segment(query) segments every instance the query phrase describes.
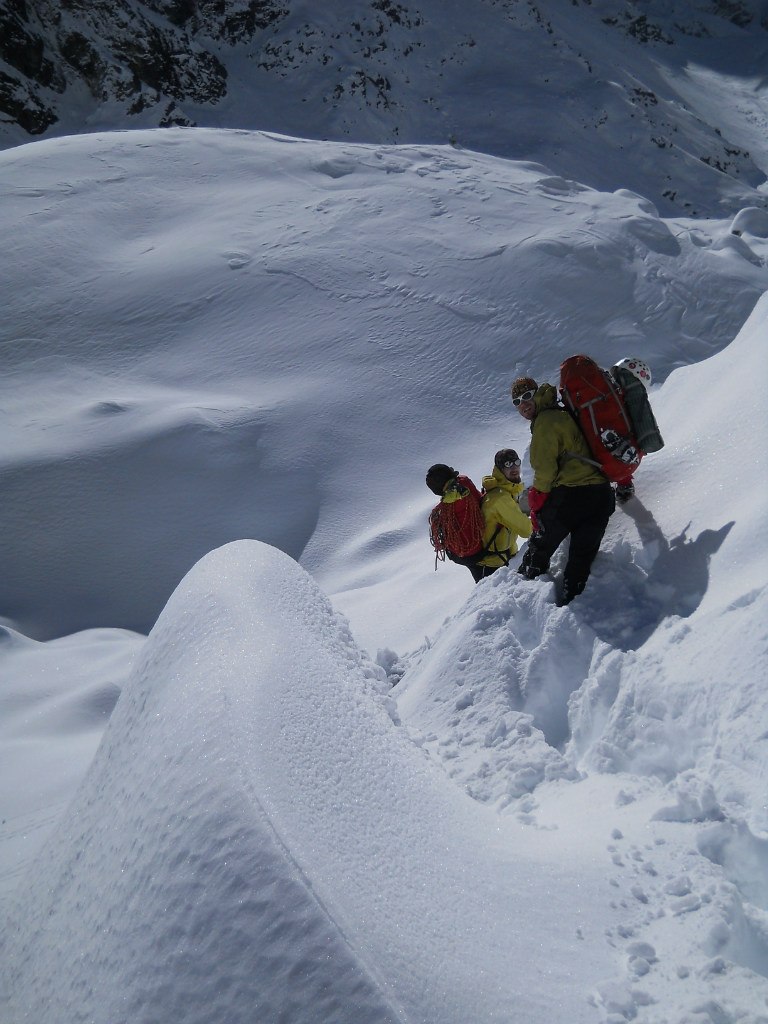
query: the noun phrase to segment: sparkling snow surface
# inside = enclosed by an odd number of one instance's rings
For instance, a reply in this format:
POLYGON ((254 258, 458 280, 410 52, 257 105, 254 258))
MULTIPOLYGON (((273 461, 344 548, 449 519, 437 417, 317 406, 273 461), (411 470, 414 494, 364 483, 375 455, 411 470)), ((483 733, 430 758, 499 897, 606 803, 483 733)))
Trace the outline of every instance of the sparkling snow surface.
POLYGON ((220 1022, 514 1024, 767 1024, 768 1013, 768 574, 766 505, 768 233, 757 209, 720 222, 665 220, 639 195, 596 192, 538 167, 445 148, 336 145, 239 132, 166 131, 52 140, 0 154, 5 255, 2 396, 0 638, 0 1019, 4 1023, 220 1022), (566 609, 555 608, 552 580, 522 581, 510 567, 475 588, 463 568, 435 564, 426 538, 426 466, 448 460, 479 481, 500 446, 527 450, 528 429, 507 400, 508 381, 523 371, 554 382, 562 357, 587 350, 605 365, 635 353, 654 367, 652 400, 667 446, 640 466, 636 497, 614 514, 586 593, 566 609))

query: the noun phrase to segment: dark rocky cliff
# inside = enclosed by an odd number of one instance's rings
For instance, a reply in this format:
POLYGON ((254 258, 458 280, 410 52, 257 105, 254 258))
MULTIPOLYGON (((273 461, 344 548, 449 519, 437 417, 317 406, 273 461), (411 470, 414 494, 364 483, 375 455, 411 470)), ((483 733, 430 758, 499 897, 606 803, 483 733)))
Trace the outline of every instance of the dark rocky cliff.
POLYGON ((745 203, 766 177, 748 144, 749 132, 707 103, 696 106, 694 88, 678 88, 690 60, 720 76, 758 74, 768 54, 768 18, 763 0, 341 0, 326 5, 297 0, 0 0, 0 146, 15 145, 44 136, 133 127, 192 125, 270 130, 294 135, 373 142, 449 142, 510 157, 535 160, 596 187, 633 187, 661 204, 694 214, 745 203), (711 204, 688 197, 712 194, 711 204))

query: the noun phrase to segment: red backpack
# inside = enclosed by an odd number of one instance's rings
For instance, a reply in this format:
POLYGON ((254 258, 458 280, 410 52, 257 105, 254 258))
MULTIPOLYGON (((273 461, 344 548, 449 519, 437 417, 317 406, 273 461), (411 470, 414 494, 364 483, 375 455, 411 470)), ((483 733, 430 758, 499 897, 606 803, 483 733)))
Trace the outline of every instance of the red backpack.
POLYGON ((622 392, 609 373, 588 356, 575 355, 562 362, 560 369, 560 394, 564 405, 579 425, 592 455, 594 463, 611 482, 626 482, 638 467, 644 454, 638 445, 631 419, 625 406, 622 392))
POLYGON ((448 503, 441 501, 434 507, 429 516, 430 539, 436 553, 436 560, 445 560, 446 556, 451 560, 470 564, 486 553, 483 544, 483 535, 485 524, 481 509, 481 495, 471 479, 463 475, 458 475, 457 480, 460 491, 465 492, 456 500, 448 503))

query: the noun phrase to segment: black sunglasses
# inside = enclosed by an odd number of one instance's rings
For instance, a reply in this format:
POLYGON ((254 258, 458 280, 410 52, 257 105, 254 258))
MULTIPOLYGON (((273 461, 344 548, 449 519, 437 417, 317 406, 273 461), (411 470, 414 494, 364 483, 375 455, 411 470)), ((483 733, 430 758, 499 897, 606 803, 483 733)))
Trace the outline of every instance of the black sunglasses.
POLYGON ((521 465, 521 461, 519 458, 505 461, 502 464, 502 468, 506 469, 513 468, 519 468, 521 465))

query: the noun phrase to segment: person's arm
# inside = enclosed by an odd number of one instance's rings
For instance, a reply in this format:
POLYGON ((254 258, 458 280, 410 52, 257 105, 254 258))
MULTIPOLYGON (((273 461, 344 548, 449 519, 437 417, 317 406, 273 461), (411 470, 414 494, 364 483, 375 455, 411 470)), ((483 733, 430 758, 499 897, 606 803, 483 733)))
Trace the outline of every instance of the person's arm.
POLYGON ((504 526, 508 528, 513 534, 524 539, 530 537, 533 529, 530 519, 523 513, 514 497, 504 493, 503 500, 499 502, 497 513, 504 526))
MULTIPOLYGON (((559 458, 561 447, 561 439, 554 416, 550 416, 545 413, 540 413, 534 425, 530 451, 530 462, 534 471, 533 490, 549 495, 559 470, 559 458)), ((532 502, 530 510, 535 511, 532 502)))

